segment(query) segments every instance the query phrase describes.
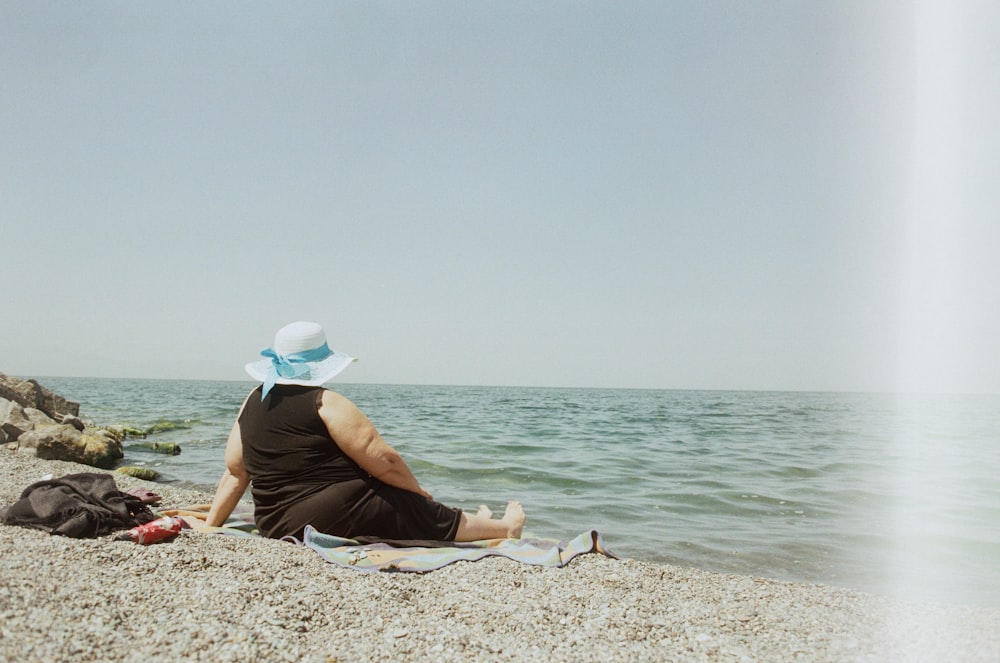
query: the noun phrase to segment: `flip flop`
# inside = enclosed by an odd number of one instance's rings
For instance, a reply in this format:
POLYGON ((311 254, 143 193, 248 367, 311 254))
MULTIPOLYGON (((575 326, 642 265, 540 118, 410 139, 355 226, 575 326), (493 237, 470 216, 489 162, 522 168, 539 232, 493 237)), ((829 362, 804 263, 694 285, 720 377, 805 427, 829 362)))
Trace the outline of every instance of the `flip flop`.
POLYGON ((138 498, 142 501, 142 503, 150 505, 159 503, 162 499, 162 497, 149 489, 142 487, 134 487, 122 492, 138 498))

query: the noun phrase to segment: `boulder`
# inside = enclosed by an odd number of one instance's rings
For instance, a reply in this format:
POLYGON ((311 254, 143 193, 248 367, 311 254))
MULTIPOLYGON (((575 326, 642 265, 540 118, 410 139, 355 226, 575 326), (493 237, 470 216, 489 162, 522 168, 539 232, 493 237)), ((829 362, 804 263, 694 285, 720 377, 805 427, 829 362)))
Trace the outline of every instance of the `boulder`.
POLYGON ((49 416, 42 410, 30 407, 23 408, 23 413, 26 419, 34 426, 57 423, 53 418, 49 416))
POLYGON ((16 440, 25 432, 30 430, 34 427, 34 423, 30 421, 23 408, 18 402, 0 398, 0 427, 4 432, 8 440, 16 440))
POLYGON ((17 402, 0 399, 0 427, 4 432, 8 440, 16 440, 24 433, 33 429, 39 425, 56 423, 42 411, 31 407, 23 407, 17 402))
POLYGON ((15 378, 12 378, 0 372, 0 399, 18 403, 23 407, 24 395, 14 388, 16 383, 21 382, 15 378))
POLYGON ((18 439, 18 450, 33 449, 38 458, 73 462, 110 470, 124 456, 121 443, 115 439, 113 435, 101 429, 88 429, 82 432, 71 424, 40 424, 33 430, 23 433, 18 439))
POLYGON ((59 419, 64 415, 69 414, 79 416, 79 403, 68 400, 52 392, 33 379, 23 380, 0 373, 0 398, 17 402, 23 407, 39 409, 51 418, 59 419))
POLYGON ((133 466, 123 466, 115 470, 116 472, 144 480, 155 481, 159 479, 160 475, 158 472, 150 468, 133 466))
POLYGON ((19 450, 30 450, 37 449, 39 443, 50 438, 61 437, 74 440, 79 438, 82 434, 71 426, 59 424, 48 424, 24 431, 18 436, 17 441, 19 450))
POLYGON ((181 447, 175 443, 139 443, 130 445, 130 448, 139 448, 165 455, 179 455, 182 451, 181 447))
POLYGON ((9 422, 4 422, 0 427, 4 434, 6 440, 15 441, 19 439, 30 427, 25 428, 17 425, 17 424, 9 422))

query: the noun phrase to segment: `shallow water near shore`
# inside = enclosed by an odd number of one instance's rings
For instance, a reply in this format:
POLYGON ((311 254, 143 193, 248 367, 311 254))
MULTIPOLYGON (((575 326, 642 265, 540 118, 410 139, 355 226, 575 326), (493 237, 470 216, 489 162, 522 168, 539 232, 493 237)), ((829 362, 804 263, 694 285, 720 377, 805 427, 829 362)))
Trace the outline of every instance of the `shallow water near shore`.
MULTIPOLYGON (((527 535, 566 539, 588 528, 596 528, 619 555, 725 572, 856 588, 889 595, 1000 606, 1000 421, 1000 396, 962 396, 373 385, 333 385, 365 410, 387 441, 401 451, 425 487, 440 501, 469 509, 486 502, 497 512, 509 498, 522 500, 529 515, 527 535)), ((41 384, 80 404, 82 416, 99 424, 124 424, 140 429, 163 428, 145 439, 127 439, 125 464, 153 467, 168 482, 211 491, 223 469, 222 450, 236 411, 253 384, 241 382, 41 378, 41 384), (142 442, 178 442, 183 453, 165 457, 134 446, 142 442)))

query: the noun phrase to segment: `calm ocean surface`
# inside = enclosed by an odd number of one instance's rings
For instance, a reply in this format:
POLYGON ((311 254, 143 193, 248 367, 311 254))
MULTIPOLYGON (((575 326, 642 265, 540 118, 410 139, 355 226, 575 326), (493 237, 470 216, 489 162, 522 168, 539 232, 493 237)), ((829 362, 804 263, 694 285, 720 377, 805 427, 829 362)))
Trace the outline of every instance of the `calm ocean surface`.
MULTIPOLYGON (((469 509, 485 502, 498 512, 511 497, 522 501, 529 515, 527 535, 565 539, 593 527, 619 555, 711 570, 844 586, 886 594, 1000 606, 1000 396, 971 396, 363 385, 335 385, 366 412, 388 442, 401 451, 423 484, 439 501, 469 509)), ((126 446, 126 463, 154 467, 170 482, 213 490, 223 467, 222 450, 235 414, 252 383, 234 382, 38 378, 43 385, 81 404, 81 415, 100 424, 127 424, 142 429, 162 421, 177 426, 145 440, 180 443, 184 453, 169 458, 126 446)))

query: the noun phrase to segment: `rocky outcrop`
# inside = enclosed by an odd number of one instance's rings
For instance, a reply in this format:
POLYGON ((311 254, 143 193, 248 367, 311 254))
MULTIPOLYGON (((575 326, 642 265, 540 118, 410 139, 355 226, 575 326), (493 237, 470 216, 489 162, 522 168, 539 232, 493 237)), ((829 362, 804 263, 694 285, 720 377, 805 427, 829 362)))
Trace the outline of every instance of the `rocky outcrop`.
POLYGON ((23 380, 0 373, 0 398, 20 404, 22 408, 31 408, 39 410, 54 420, 60 420, 66 415, 78 416, 80 407, 78 403, 66 399, 52 392, 33 379, 23 380))
POLYGON ((41 411, 34 408, 24 408, 18 403, 0 398, 0 428, 7 438, 2 441, 16 440, 24 433, 34 429, 37 425, 54 423, 54 420, 41 411))
POLYGON ((122 435, 116 431, 89 426, 79 418, 79 404, 60 397, 33 380, 21 380, 0 373, 0 443, 14 451, 28 451, 40 458, 75 462, 109 470, 123 458, 122 435))

